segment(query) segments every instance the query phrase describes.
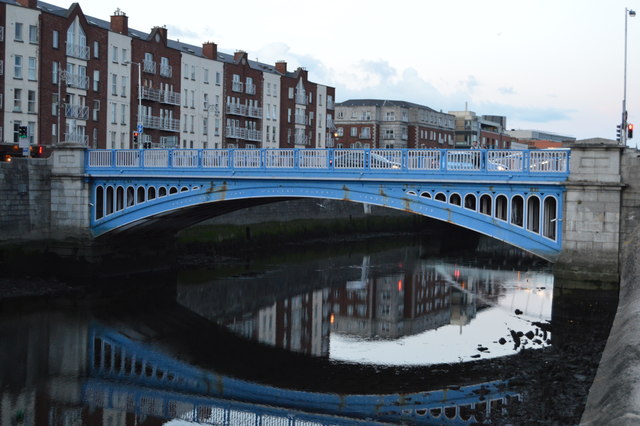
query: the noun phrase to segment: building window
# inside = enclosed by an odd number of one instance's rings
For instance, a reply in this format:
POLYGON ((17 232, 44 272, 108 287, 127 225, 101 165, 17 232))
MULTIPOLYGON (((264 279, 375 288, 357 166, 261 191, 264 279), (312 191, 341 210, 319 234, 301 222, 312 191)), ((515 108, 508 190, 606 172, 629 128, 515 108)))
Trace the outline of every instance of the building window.
POLYGON ((36 92, 33 90, 29 90, 28 93, 28 112, 31 113, 36 113, 36 92))
POLYGON ((195 66, 193 65, 191 65, 191 68, 190 79, 195 81, 195 66))
POLYGON ((350 136, 355 137, 357 137, 358 132, 358 128, 356 127, 351 127, 350 130, 350 136))
POLYGON ((126 124, 126 109, 127 105, 125 104, 121 104, 121 124, 124 125, 126 124))
POLYGON ((127 49, 123 48, 121 49, 122 53, 121 55, 122 63, 126 63, 128 60, 128 53, 127 49))
POLYGON ((94 53, 93 52, 94 58, 99 58, 99 43, 98 41, 94 41, 93 45, 93 49, 94 53))
POLYGON ((344 128, 342 127, 338 127, 337 130, 337 135, 340 137, 344 136, 344 128))
POLYGON ((121 95, 122 97, 126 97, 127 95, 127 86, 128 80, 127 76, 121 76, 121 95))
POLYGON ((395 119, 395 112, 393 111, 387 111, 386 114, 386 121, 394 121, 395 119))
POLYGON ((112 62, 117 63, 118 61, 118 47, 116 46, 112 46, 112 62))
POLYGON ((35 57, 29 57, 28 68, 28 79, 31 81, 35 81, 37 78, 37 61, 35 57))
MULTIPOLYGON (((111 122, 112 124, 116 124, 117 121, 116 116, 116 104, 113 102, 110 103, 111 122)), ((115 143, 115 140, 112 142, 115 143)), ((114 134, 115 136, 115 132, 113 132, 114 134)))
POLYGON ((205 84, 209 84, 209 69, 205 68, 203 70, 203 81, 205 84))
POLYGON ((219 86, 221 83, 221 74, 220 72, 216 72, 215 79, 215 84, 219 86))
POLYGON ((59 46, 59 32, 56 30, 55 29, 52 33, 52 47, 57 49, 59 46))
POLYGON ((100 100, 94 100, 93 103, 93 111, 92 109, 93 119, 94 121, 98 121, 100 108, 100 100))
POLYGON ((58 114, 58 106, 59 108, 58 101, 58 95, 54 93, 53 95, 52 93, 52 106, 51 104, 52 110, 52 116, 57 116, 58 114))
POLYGON ((93 90, 98 93, 99 89, 100 75, 100 71, 98 70, 94 70, 93 75, 93 90))
POLYGON ((29 42, 33 44, 37 44, 38 42, 38 27, 34 25, 30 25, 29 28, 29 42))
POLYGON ((54 61, 53 63, 52 61, 52 82, 53 84, 57 84, 58 83, 59 73, 59 66, 58 62, 54 61))
POLYGON ((18 79, 22 79, 22 56, 18 55, 17 55, 15 56, 14 57, 14 78, 18 79))
POLYGON ((195 108, 195 91, 193 90, 191 90, 191 99, 190 106, 191 108, 195 108))
POLYGON ((208 133, 208 117, 203 117, 203 135, 207 135, 208 133))
POLYGON ((113 73, 112 76, 112 95, 117 95, 117 74, 113 73))
POLYGON ((22 111, 21 104, 21 89, 14 89, 14 102, 13 111, 16 112, 20 112, 22 111))
POLYGON ((24 24, 16 22, 15 25, 14 30, 14 40, 17 41, 23 41, 22 33, 22 29, 23 25, 24 24))

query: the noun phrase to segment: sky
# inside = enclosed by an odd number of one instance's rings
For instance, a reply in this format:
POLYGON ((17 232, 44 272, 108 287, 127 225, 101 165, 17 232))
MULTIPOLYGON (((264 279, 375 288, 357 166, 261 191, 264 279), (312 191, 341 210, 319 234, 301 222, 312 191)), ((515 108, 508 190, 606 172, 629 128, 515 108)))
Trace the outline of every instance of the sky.
MULTIPOLYGON (((491 0, 480 2, 476 0, 438 1, 430 0, 304 1, 282 0, 245 0, 241 2, 206 0, 139 0, 128 2, 117 0, 79 0, 83 13, 108 21, 117 7, 129 16, 129 28, 149 32, 153 26, 166 26, 169 38, 199 46, 206 41, 216 42, 219 51, 231 54, 237 50, 247 51, 250 59, 271 64, 284 59, 290 71, 302 66, 308 70, 310 81, 336 88, 336 101, 367 98, 402 100, 424 105, 443 112, 469 110, 481 115, 506 115, 508 129, 533 129, 584 139, 596 137, 615 139, 616 127, 621 121, 625 74, 625 39, 627 43, 626 86, 626 104, 630 122, 640 126, 640 0, 491 0), (626 9, 637 10, 637 16, 629 17, 626 9)), ((69 8, 70 1, 49 0, 53 4, 69 8)), ((640 133, 629 144, 640 143, 640 133)))

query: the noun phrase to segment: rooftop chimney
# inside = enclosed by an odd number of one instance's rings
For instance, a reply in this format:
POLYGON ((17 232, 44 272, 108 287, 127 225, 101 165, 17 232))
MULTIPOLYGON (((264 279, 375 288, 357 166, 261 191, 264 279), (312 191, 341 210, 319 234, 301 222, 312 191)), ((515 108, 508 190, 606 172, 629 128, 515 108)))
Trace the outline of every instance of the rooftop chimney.
POLYGON ((156 31, 162 36, 165 41, 167 40, 167 30, 166 26, 162 26, 162 27, 157 26, 152 28, 152 32, 155 31, 156 31))
POLYGON ((202 49, 203 55, 207 58, 212 60, 216 60, 217 58, 217 44, 212 42, 204 42, 203 45, 202 49))
POLYGON ((128 18, 125 13, 118 8, 111 17, 110 24, 110 30, 124 35, 128 35, 128 18))
POLYGON ((277 61, 275 65, 277 71, 283 74, 286 74, 287 72, 287 65, 286 61, 280 60, 281 61, 277 61))
POLYGON ((22 6, 25 7, 33 9, 36 9, 37 7, 37 0, 16 0, 17 3, 22 6))
POLYGON ((243 57, 246 59, 247 59, 247 54, 245 51, 239 50, 234 53, 234 60, 236 63, 240 62, 243 57))

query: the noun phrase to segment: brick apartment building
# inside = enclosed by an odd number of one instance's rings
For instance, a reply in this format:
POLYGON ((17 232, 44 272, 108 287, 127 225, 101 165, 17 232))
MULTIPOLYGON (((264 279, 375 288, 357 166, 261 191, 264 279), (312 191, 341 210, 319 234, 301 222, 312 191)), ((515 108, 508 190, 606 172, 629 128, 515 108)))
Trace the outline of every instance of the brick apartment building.
POLYGON ((371 99, 353 99, 336 104, 336 147, 353 148, 452 148, 454 141, 455 119, 453 115, 436 111, 429 107, 403 101, 371 99))
POLYGON ((301 68, 289 72, 284 61, 272 65, 250 60, 246 52, 238 51, 233 54, 218 52, 216 44, 208 41, 197 47, 170 39, 165 27, 155 27, 148 33, 128 28, 128 15, 117 9, 108 21, 84 15, 80 4, 74 3, 67 9, 34 0, 0 0, 0 72, 0 140, 4 146, 19 143, 19 127, 27 127, 28 145, 50 146, 66 142, 80 143, 92 148, 176 147, 188 148, 332 147, 335 128, 333 124, 335 88, 309 81, 307 71, 301 68), (136 135, 139 125, 144 131, 136 135))

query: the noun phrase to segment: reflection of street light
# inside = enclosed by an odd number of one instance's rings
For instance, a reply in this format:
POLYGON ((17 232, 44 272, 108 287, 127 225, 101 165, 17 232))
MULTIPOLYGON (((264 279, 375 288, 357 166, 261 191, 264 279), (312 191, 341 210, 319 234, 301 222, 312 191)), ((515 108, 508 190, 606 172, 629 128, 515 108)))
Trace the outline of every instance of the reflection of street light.
POLYGON ((636 11, 625 8, 625 25, 624 48, 624 75, 623 92, 622 115, 622 119, 620 141, 622 145, 626 145, 627 137, 626 131, 627 127, 627 121, 626 100, 627 78, 627 21, 629 16, 634 17, 636 11))
MULTIPOLYGON (((141 100, 142 96, 141 75, 141 62, 126 61, 124 65, 132 64, 137 65, 138 69, 138 102, 137 123, 137 127, 136 131, 140 132, 142 125, 142 107, 141 100)), ((138 137, 138 149, 142 149, 142 137, 138 137)))

